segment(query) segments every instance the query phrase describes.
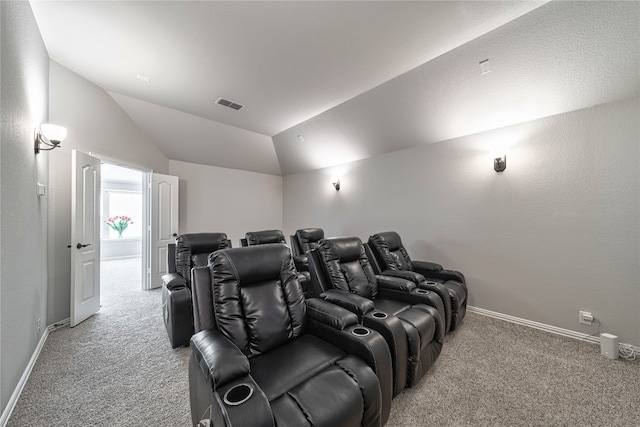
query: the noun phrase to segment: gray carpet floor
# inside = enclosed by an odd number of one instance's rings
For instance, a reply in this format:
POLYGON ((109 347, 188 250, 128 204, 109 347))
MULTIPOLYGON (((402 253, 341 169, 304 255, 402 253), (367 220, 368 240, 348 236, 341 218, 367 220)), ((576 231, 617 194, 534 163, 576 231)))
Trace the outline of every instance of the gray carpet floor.
MULTIPOLYGON (((598 346, 470 313, 459 330, 447 336, 442 354, 434 366, 415 388, 406 390, 394 399, 388 427, 431 426, 640 426, 640 361, 610 360, 600 356, 598 346)), ((49 337, 7 426, 190 426, 187 368, 190 352, 188 348, 171 350, 162 321, 159 290, 141 291, 136 259, 103 263, 102 278, 102 306, 99 313, 75 328, 66 327, 53 332, 49 337)))

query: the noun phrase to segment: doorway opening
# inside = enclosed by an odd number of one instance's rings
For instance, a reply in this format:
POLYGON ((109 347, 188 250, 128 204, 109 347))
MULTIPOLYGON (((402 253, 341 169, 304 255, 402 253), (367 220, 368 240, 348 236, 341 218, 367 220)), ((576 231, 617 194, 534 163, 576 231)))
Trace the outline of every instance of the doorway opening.
POLYGON ((102 161, 101 168, 100 218, 100 270, 101 294, 103 298, 103 305, 108 305, 113 296, 117 298, 144 289, 143 278, 143 267, 146 241, 145 237, 147 208, 145 187, 146 173, 141 171, 102 161))

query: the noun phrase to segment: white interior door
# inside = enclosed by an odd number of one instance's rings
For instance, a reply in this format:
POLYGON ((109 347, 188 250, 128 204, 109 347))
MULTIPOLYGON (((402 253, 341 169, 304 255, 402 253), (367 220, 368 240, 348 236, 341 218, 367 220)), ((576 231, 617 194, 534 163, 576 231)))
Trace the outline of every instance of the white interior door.
POLYGON ((151 176, 151 204, 150 239, 151 244, 150 269, 150 281, 152 289, 160 287, 162 283, 161 278, 167 271, 167 245, 173 242, 179 232, 178 227, 178 204, 179 200, 178 185, 179 181, 178 177, 153 173, 151 176))
POLYGON ((100 160, 87 154, 72 149, 72 155, 71 244, 71 300, 70 325, 74 327, 97 312, 100 307, 100 226, 99 222, 100 196, 100 160))

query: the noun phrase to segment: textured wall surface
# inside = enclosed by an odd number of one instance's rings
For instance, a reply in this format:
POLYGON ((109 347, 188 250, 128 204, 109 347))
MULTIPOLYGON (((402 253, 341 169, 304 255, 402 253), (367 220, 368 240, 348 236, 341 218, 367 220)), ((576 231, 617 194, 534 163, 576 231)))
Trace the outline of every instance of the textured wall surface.
POLYGON ((283 178, 279 176, 195 164, 171 160, 170 165, 170 174, 180 177, 180 204, 179 219, 180 233, 213 232, 225 232, 232 241, 233 248, 239 246, 238 240, 244 237, 246 232, 282 228, 283 190, 283 178))
POLYGON ((48 259, 50 269, 48 295, 48 323, 51 324, 69 317, 70 311, 70 253, 67 248, 71 234, 71 150, 75 149, 86 153, 92 153, 146 170, 153 170, 160 173, 168 173, 168 159, 150 139, 133 122, 107 92, 62 66, 50 61, 50 121, 67 127, 68 135, 60 148, 50 153, 50 167, 49 171, 50 187, 48 259))
POLYGON ((640 346, 640 222, 639 128, 640 98, 629 99, 426 146, 413 148, 339 166, 284 177, 284 229, 290 234, 300 227, 324 227, 327 236, 356 235, 364 239, 376 231, 397 230, 414 259, 431 260, 465 273, 470 287, 470 305, 584 333, 596 333, 598 327, 579 325, 578 310, 589 310, 601 323, 601 330, 619 335, 621 340, 640 346), (507 154, 507 169, 499 174, 493 170, 493 152, 507 154), (329 180, 331 175, 340 175, 342 188, 336 193, 329 180))
POLYGON ((48 80, 49 62, 47 53, 28 2, 0 2, 1 34, 1 114, 0 181, 2 185, 0 196, 0 226, 2 238, 0 242, 0 295, 0 355, 0 413, 4 410, 46 326, 47 267, 46 256, 47 226, 46 218, 48 198, 36 198, 36 186, 38 182, 47 184, 47 152, 35 156, 33 149, 33 133, 36 126, 47 121, 48 101, 48 80), (37 326, 38 318, 42 326, 39 334, 37 326))

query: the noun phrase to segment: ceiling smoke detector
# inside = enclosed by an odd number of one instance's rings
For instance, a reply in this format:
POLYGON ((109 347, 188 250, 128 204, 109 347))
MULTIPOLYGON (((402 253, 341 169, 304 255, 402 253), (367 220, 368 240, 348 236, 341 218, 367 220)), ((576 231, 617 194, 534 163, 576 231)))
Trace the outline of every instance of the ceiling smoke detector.
POLYGON ((244 105, 239 104, 223 98, 219 96, 215 102, 215 103, 238 111, 244 108, 244 105))

